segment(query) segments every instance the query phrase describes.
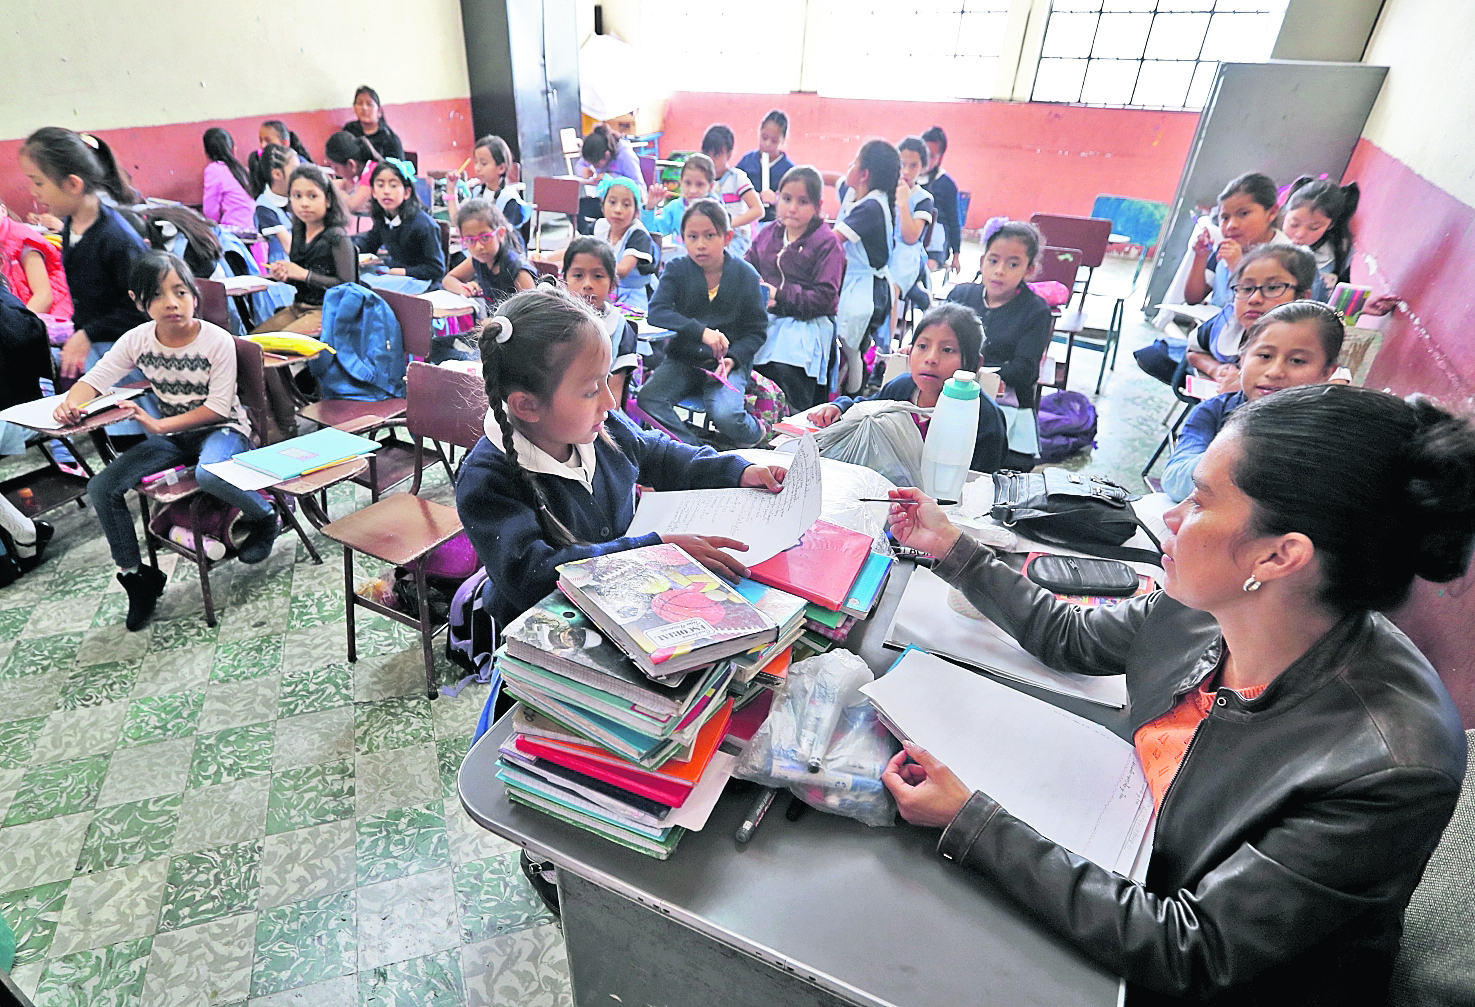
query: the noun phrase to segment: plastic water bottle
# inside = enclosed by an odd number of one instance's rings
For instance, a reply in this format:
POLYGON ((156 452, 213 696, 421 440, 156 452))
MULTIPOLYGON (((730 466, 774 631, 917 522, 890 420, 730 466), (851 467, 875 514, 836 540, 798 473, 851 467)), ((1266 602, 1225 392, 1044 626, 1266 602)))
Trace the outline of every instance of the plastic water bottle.
POLYGON ((922 453, 922 491, 938 501, 954 502, 959 501, 973 455, 979 418, 980 387, 973 371, 959 370, 945 383, 931 418, 922 453))

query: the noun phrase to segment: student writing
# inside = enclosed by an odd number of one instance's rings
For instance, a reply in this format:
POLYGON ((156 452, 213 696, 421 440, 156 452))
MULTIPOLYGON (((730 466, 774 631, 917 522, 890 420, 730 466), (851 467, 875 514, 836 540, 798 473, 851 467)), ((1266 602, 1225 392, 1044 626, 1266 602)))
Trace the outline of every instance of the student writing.
POLYGON ((341 194, 346 211, 350 214, 360 215, 368 212, 373 200, 371 177, 380 155, 362 138, 345 131, 331 134, 325 145, 324 154, 335 175, 334 184, 341 194))

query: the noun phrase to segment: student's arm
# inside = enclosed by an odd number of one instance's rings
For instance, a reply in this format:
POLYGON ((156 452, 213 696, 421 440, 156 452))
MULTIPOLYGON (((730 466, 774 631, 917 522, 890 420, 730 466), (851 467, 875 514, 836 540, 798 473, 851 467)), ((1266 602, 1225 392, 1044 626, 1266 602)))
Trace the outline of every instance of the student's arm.
POLYGON ((652 236, 646 231, 634 228, 628 235, 625 243, 626 249, 617 266, 617 274, 622 278, 629 275, 630 271, 636 271, 643 275, 649 275, 655 273, 656 251, 652 236), (625 264, 633 260, 633 264, 627 269, 625 264))
POLYGON ((634 253, 627 251, 618 261, 616 265, 616 273, 617 277, 622 279, 626 277, 637 268, 639 261, 638 257, 634 253))
POLYGON ((1187 254, 1192 257, 1192 266, 1185 281, 1185 302, 1189 304, 1202 303, 1212 290, 1206 275, 1206 271, 1213 249, 1212 240, 1207 229, 1200 227, 1187 254))
POLYGON ((514 288, 519 291, 531 289, 536 285, 537 275, 533 268, 521 263, 516 270, 513 281, 514 288))
POLYGON ((739 485, 743 471, 751 464, 737 454, 719 453, 708 446, 689 445, 659 432, 642 430, 633 421, 621 414, 612 414, 607 428, 618 445, 637 466, 641 483, 659 491, 734 487, 739 485))
POLYGON ((365 232, 350 236, 350 240, 358 253, 376 254, 385 246, 386 233, 388 229, 380 220, 374 219, 371 228, 365 232))
POLYGON ((217 225, 223 220, 225 188, 224 181, 220 176, 217 166, 224 167, 218 163, 213 161, 205 167, 203 175, 203 189, 202 214, 217 225))
POLYGON ((393 265, 403 268, 407 276, 433 283, 445 274, 445 259, 438 226, 428 213, 421 211, 417 215, 414 233, 408 236, 410 243, 406 250, 406 260, 393 265))
POLYGON ((119 292, 109 310, 91 320, 86 328, 75 331, 63 348, 61 372, 64 377, 73 377, 80 374, 93 344, 115 342, 126 332, 148 321, 147 315, 133 303, 127 292, 132 262, 145 251, 142 239, 120 218, 114 218, 119 226, 105 235, 100 254, 99 266, 110 275, 112 289, 119 292))
POLYGON ((1192 410, 1167 461, 1162 480, 1162 489, 1175 503, 1183 500, 1193 492, 1192 477, 1197 463, 1226 421, 1227 413, 1225 397, 1220 396, 1195 405, 1192 410))
POLYGON ((78 409, 126 378, 136 367, 135 339, 129 334, 114 341, 112 345, 92 367, 74 383, 54 412, 56 420, 70 425, 80 422, 83 417, 78 409))
POLYGON ((763 214, 763 206, 755 190, 750 185, 742 192, 742 198, 746 208, 740 213, 732 217, 731 225, 734 229, 744 226, 762 218, 763 214))
POLYGON ((474 260, 468 256, 441 279, 442 287, 446 290, 458 295, 468 297, 479 296, 481 292, 479 284, 474 280, 474 260))
POLYGON ((732 260, 724 272, 723 285, 734 283, 738 300, 737 317, 723 331, 730 341, 724 357, 733 361, 731 373, 746 375, 751 369, 753 359, 765 343, 767 336, 767 310, 756 272, 742 260, 732 260))
POLYGON ((358 184, 353 181, 349 181, 346 187, 341 187, 346 208, 351 215, 361 215, 365 213, 372 203, 372 189, 367 185, 358 184))
MULTIPOLYGON (((711 358, 712 354, 702 342, 703 333, 708 329, 704 322, 687 316, 679 306, 679 292, 689 281, 688 274, 691 269, 701 270, 686 258, 672 262, 650 301, 647 316, 653 326, 675 332, 668 344, 668 355, 688 363, 711 358)), ((696 282, 705 283, 698 277, 696 282)))
POLYGON ((925 221, 914 216, 910 203, 910 189, 903 181, 899 181, 896 192, 896 213, 898 228, 902 241, 907 245, 915 244, 920 237, 925 221))
MULTIPOLYGON (((621 328, 618 344, 614 346, 611 368, 611 386, 614 391, 614 377, 618 376, 621 380, 620 390, 625 388, 627 375, 641 363, 638 348, 638 333, 635 324, 627 319, 621 328)), ((623 402, 623 396, 617 392, 616 396, 617 400, 623 402)))
POLYGON ((47 312, 53 304, 54 294, 42 254, 34 248, 22 248, 19 258, 32 294, 26 305, 31 311, 39 314, 47 312))
POLYGON ((282 225, 277 217, 268 208, 258 205, 254 210, 256 230, 266 239, 275 238, 286 256, 290 256, 291 246, 291 228, 282 225))

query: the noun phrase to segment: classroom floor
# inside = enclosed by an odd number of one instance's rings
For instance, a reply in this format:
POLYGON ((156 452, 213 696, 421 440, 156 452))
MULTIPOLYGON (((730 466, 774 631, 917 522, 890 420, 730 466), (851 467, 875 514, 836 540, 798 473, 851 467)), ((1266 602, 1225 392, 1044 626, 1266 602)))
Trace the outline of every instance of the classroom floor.
MULTIPOLYGON (((253 1007, 546 1006, 572 1004, 560 931, 520 876, 515 849, 471 823, 456 801, 454 776, 485 697, 485 687, 470 686, 457 697, 426 701, 418 646, 411 631, 377 617, 359 618, 359 662, 345 664, 341 553, 317 536, 325 564, 314 566, 294 536, 283 535, 269 561, 252 568, 229 562, 211 574, 222 619, 215 630, 205 625, 195 569, 169 555, 170 583, 152 625, 135 634, 123 629, 124 600, 91 509, 50 514, 58 530, 46 563, 0 594, 0 912, 17 933, 16 981, 40 1007, 184 1007, 249 1004, 253 1007)), ((1131 313, 1120 360, 1099 398, 1101 448, 1070 463, 1139 488, 1138 471, 1159 438, 1169 391, 1136 369, 1129 352, 1152 337, 1131 313)), ((1092 283, 1102 293, 1127 288, 1133 262, 1113 259, 1092 283)), ((1070 385, 1091 392, 1099 355, 1081 352, 1070 385)), ((366 491, 339 488, 331 501, 335 516, 367 503, 366 491)), ((1112 299, 1091 297, 1091 322, 1104 324, 1112 299)), ((29 467, 12 458, 0 466, 0 476, 29 467)))

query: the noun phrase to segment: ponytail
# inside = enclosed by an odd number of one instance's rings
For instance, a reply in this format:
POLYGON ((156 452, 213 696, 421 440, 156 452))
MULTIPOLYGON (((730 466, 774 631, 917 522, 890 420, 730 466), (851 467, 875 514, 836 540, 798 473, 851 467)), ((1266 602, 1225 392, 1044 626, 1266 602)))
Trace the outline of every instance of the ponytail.
POLYGON ((1314 180, 1309 176, 1302 176, 1292 184, 1285 208, 1286 212, 1302 206, 1325 214, 1330 222, 1323 236, 1311 247, 1318 248, 1329 243, 1333 253, 1333 270, 1344 282, 1348 275, 1353 245, 1351 220, 1360 202, 1360 188, 1355 181, 1341 187, 1329 179, 1314 180))

